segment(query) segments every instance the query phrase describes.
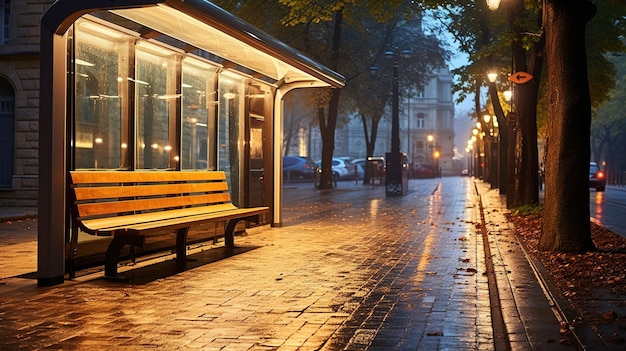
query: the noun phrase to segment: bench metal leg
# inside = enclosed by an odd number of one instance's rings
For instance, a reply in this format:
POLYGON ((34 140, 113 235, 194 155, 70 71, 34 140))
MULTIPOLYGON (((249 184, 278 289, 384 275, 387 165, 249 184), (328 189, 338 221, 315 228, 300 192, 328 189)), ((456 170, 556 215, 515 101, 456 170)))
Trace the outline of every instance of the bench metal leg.
POLYGON ((225 246, 229 248, 234 248, 234 233, 236 226, 238 222, 243 220, 250 221, 255 223, 259 223, 260 217, 261 216, 257 215, 245 216, 247 217, 236 218, 229 220, 226 226, 225 231, 225 246))
POLYGON ((126 236, 122 237, 114 236, 107 249, 105 257, 105 278, 117 278, 117 263, 120 251, 127 244, 134 246, 142 247, 145 242, 145 236, 126 236))
POLYGON ((177 230, 176 235, 176 259, 181 261, 186 260, 186 242, 188 234, 189 228, 190 227, 185 227, 187 228, 181 228, 177 230))
POLYGON ((233 219, 229 220, 226 226, 224 236, 225 234, 225 247, 232 248, 234 248, 234 231, 238 222, 242 219, 233 219))

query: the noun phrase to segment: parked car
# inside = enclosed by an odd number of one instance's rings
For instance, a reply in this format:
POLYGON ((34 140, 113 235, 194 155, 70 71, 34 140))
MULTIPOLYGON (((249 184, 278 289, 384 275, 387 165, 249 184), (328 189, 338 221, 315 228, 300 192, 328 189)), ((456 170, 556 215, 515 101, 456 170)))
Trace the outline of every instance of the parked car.
POLYGON ((415 179, 416 178, 435 178, 436 176, 436 172, 434 168, 429 165, 417 165, 414 170, 415 179))
POLYGON ((314 161, 307 157, 297 156, 283 156, 283 177, 285 181, 313 180, 315 176, 316 165, 314 161))
MULTIPOLYGON (((354 180, 354 171, 353 166, 349 163, 342 159, 336 158, 332 158, 332 173, 336 176, 338 180, 354 180)), ((317 166, 321 169, 321 160, 317 162, 317 166)))
POLYGON ((595 188, 599 192, 605 191, 606 182, 606 178, 605 174, 597 164, 596 162, 590 162, 589 173, 589 188, 595 188))

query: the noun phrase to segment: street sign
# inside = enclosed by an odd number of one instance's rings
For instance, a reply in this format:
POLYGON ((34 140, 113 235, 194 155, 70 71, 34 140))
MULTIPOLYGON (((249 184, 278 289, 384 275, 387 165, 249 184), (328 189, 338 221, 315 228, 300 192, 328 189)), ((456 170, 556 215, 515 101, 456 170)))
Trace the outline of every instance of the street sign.
POLYGON ((528 73, 520 71, 521 72, 516 72, 510 75, 508 79, 512 82, 516 84, 524 84, 528 82, 533 79, 532 75, 528 73))

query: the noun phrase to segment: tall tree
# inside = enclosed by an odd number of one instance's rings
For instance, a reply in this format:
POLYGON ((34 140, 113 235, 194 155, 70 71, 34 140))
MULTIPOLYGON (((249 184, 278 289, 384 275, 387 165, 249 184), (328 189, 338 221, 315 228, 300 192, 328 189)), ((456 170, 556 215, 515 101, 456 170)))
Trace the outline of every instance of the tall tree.
POLYGON ((543 229, 538 248, 544 251, 569 252, 582 252, 594 249, 590 228, 588 176, 590 152, 589 150, 591 111, 585 42, 585 32, 586 26, 596 12, 596 7, 592 2, 585 0, 545 0, 544 7, 545 52, 548 69, 547 79, 549 120, 547 132, 546 179, 546 193, 543 217, 543 229))

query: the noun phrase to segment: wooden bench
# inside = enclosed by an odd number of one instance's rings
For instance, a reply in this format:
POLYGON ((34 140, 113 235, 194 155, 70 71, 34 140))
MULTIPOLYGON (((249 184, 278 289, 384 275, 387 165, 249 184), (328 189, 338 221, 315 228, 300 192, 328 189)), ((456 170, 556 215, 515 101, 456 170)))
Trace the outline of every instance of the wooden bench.
POLYGON ((163 234, 169 231, 176 231, 176 257, 180 260, 186 260, 186 241, 190 226, 211 222, 225 222, 225 247, 234 247, 234 232, 237 222, 244 220, 259 223, 263 214, 269 211, 269 207, 238 208, 232 204, 224 172, 218 171, 71 171, 71 178, 74 201, 75 218, 78 226, 84 231, 93 235, 114 236, 106 251, 105 262, 105 277, 116 277, 118 257, 123 246, 128 245, 143 247, 147 236, 163 234))

